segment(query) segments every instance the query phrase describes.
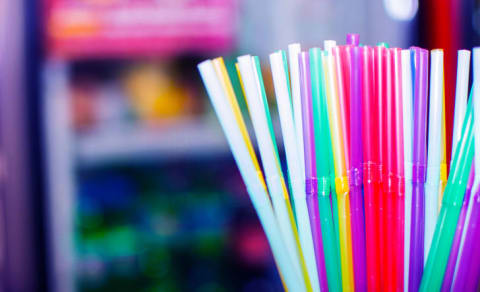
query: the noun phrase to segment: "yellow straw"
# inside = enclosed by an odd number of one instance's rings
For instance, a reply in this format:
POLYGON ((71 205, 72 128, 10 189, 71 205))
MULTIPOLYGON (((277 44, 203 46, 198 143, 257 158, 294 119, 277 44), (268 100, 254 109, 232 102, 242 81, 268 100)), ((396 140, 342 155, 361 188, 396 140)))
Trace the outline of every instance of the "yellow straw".
POLYGON ((234 91, 227 73, 223 58, 220 57, 213 60, 212 61, 214 65, 216 73, 221 81, 223 88, 230 103, 232 107, 238 124, 241 132, 246 144, 252 160, 254 164, 255 168, 264 188, 267 189, 264 177, 262 172, 251 141, 242 115, 238 104, 235 97, 234 91))
POLYGON ((344 151, 344 145, 343 136, 341 132, 341 124, 340 107, 338 97, 337 89, 338 84, 336 78, 333 55, 329 52, 327 56, 322 55, 322 62, 325 69, 327 101, 329 116, 330 130, 332 141, 335 170, 335 184, 338 200, 340 248, 343 291, 354 291, 352 254, 351 243, 349 202, 348 198, 349 188, 344 151))
POLYGON ((443 82, 443 96, 442 119, 442 147, 443 155, 440 167, 440 181, 439 192, 438 207, 438 211, 440 211, 442 201, 445 188, 447 183, 448 177, 447 169, 446 146, 446 130, 445 107, 445 82, 443 82))

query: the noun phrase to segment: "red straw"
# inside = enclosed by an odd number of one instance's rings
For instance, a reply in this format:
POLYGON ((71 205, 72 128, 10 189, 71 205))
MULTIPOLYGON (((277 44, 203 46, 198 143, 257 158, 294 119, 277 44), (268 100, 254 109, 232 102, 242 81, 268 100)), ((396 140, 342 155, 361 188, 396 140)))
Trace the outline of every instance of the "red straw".
POLYGON ((394 255, 396 258, 395 265, 397 270, 396 277, 396 283, 397 291, 404 291, 404 241, 405 190, 404 153, 403 124, 402 80, 401 57, 401 48, 394 48, 392 51, 392 55, 394 75, 394 124, 395 130, 393 135, 395 139, 394 144, 395 149, 394 153, 393 170, 395 181, 393 185, 396 189, 395 200, 396 198, 395 207, 396 214, 395 221, 396 226, 395 231, 397 236, 395 240, 396 248, 394 255))
POLYGON ((378 174, 380 182, 376 190, 376 195, 378 202, 378 213, 379 251, 379 265, 381 265, 379 278, 380 282, 380 289, 384 291, 388 283, 386 278, 387 274, 385 269, 386 265, 386 247, 387 245, 385 241, 385 217, 384 213, 385 203, 385 197, 382 185, 384 180, 383 179, 384 156, 386 151, 385 144, 386 127, 384 126, 385 120, 382 114, 385 101, 386 90, 385 81, 386 74, 385 69, 386 48, 382 46, 377 46, 375 49, 375 93, 373 98, 375 107, 374 108, 375 127, 376 131, 372 143, 377 144, 378 150, 376 154, 376 160, 378 167, 379 174, 378 174))
POLYGON ((363 47, 362 51, 362 59, 364 71, 363 78, 362 122, 363 128, 362 127, 363 158, 365 214, 367 277, 367 283, 368 291, 380 291, 379 280, 380 282, 379 241, 379 224, 378 192, 378 188, 380 181, 380 172, 378 166, 378 157, 379 149, 377 120, 375 98, 374 67, 374 49, 370 47, 363 47))

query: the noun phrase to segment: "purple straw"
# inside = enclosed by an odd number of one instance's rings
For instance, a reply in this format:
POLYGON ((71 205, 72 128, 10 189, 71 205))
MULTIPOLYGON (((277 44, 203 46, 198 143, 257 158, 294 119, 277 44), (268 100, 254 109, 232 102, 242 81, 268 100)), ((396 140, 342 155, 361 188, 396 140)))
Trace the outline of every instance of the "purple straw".
POLYGON ((428 51, 417 47, 413 47, 416 65, 415 70, 414 103, 414 135, 413 140, 412 193, 412 204, 410 250, 409 277, 409 291, 418 291, 420 285, 423 272, 424 260, 424 239, 425 217, 425 201, 424 185, 426 177, 426 133, 427 111, 428 57, 428 51))
MULTIPOLYGON (((476 248, 473 248, 473 253, 471 259, 471 265, 469 269, 469 274, 467 278, 466 285, 466 291, 478 291, 480 276, 480 250, 477 245, 476 248)), ((479 222, 477 217, 476 225, 477 224, 474 243, 478 244, 480 241, 480 227, 478 226, 479 222)), ((480 204, 479 199, 480 201, 480 189, 477 188, 474 204, 478 206, 480 204)))
POLYGON ((366 272, 366 259, 364 209, 364 205, 361 186, 363 181, 362 170, 362 115, 362 89, 361 87, 363 66, 360 60, 360 48, 356 46, 350 49, 351 56, 350 101, 350 147, 351 161, 349 173, 350 193, 352 245, 355 291, 367 291, 366 272))
POLYGON ((319 213, 318 196, 318 189, 315 159, 315 143, 312 100, 309 52, 301 52, 299 55, 300 78, 302 113, 304 141, 305 161, 306 194, 306 198, 313 238, 320 287, 321 291, 328 291, 328 285, 326 271, 320 219, 319 213))
POLYGON ((452 291, 475 291, 478 278, 475 278, 478 271, 472 271, 472 268, 478 268, 478 259, 473 257, 478 257, 477 253, 478 245, 478 238, 480 219, 480 189, 477 188, 476 192, 472 198, 473 202, 469 223, 467 227, 466 235, 462 252, 453 284, 452 291))
POLYGON ((347 34, 347 40, 346 38, 347 45, 358 46, 359 44, 359 34, 352 33, 348 33, 350 34, 347 34))
POLYGON ((473 162, 472 165, 463 202, 457 225, 457 228, 454 237, 447 266, 442 285, 441 291, 446 292, 450 291, 452 285, 454 273, 460 246, 461 238, 465 222, 468 206, 471 195, 474 179, 475 170, 474 172, 473 162))

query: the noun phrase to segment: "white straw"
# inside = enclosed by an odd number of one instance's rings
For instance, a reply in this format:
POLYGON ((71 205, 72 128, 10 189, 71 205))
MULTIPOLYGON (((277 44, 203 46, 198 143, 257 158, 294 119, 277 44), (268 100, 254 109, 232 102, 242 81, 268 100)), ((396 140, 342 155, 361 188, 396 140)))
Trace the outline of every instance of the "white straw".
POLYGON ((454 120, 452 140, 452 160, 453 158, 453 153, 455 153, 456 146, 461 137, 461 133, 463 122, 465 116, 467 104, 468 94, 469 73, 470 67, 470 57, 471 53, 467 50, 459 50, 457 60, 457 74, 455 100, 454 116, 454 120))
POLYGON ((442 133, 442 119, 443 97, 443 50, 436 49, 431 51, 430 91, 429 106, 428 150, 427 159, 427 177, 425 185, 425 230, 424 255, 425 263, 427 259, 436 224, 438 207, 438 189, 440 178, 440 166, 442 158, 442 143, 441 139, 442 133))
POLYGON ((208 60, 197 65, 213 106, 233 154, 235 160, 245 184, 252 203, 257 213, 272 250, 276 262, 282 275, 288 290, 295 291, 304 291, 303 281, 291 268, 293 264, 288 254, 287 249, 282 239, 280 231, 265 187, 260 179, 238 125, 233 111, 229 104, 215 71, 212 61, 208 60))
POLYGON ((270 54, 270 62, 278 109, 281 125, 290 181, 292 186, 293 196, 295 203, 300 242, 302 246, 305 260, 312 285, 313 291, 320 291, 314 248, 306 199, 304 176, 300 163, 303 159, 298 156, 297 141, 298 136, 295 130, 292 109, 290 99, 290 93, 288 87, 288 77, 285 70, 287 65, 284 61, 284 56, 282 51, 270 54))
POLYGON ((294 222, 291 222, 284 196, 284 181, 279 162, 276 156, 277 151, 274 146, 269 128, 259 84, 253 59, 250 55, 246 55, 237 58, 239 69, 243 83, 246 97, 249 105, 249 110, 255 133, 266 178, 269 191, 271 195, 273 205, 280 227, 283 237, 293 264, 291 268, 301 277, 302 275, 300 263, 300 259, 295 240, 295 236, 292 229, 294 222))
POLYGON ((295 44, 290 44, 288 47, 290 75, 291 89, 291 95, 293 107, 294 122, 296 131, 297 148, 299 155, 300 164, 301 166, 302 178, 303 182, 305 179, 305 175, 304 146, 303 134, 302 113, 301 101, 300 84, 300 77, 299 68, 298 55, 301 51, 301 46, 297 43, 295 44))

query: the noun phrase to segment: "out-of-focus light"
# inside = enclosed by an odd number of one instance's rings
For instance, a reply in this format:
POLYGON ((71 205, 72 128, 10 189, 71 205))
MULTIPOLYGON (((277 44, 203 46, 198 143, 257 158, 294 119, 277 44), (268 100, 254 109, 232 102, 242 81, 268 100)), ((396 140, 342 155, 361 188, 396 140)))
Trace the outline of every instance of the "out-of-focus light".
POLYGON ((404 21, 408 21, 413 19, 416 14, 418 10, 418 0, 383 0, 384 6, 387 13, 392 19, 404 21))
POLYGON ((475 9, 474 13, 473 14, 472 21, 472 25, 474 30, 477 35, 480 35, 480 9, 475 9))

